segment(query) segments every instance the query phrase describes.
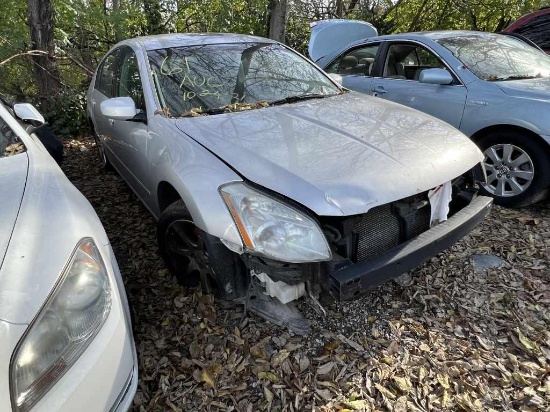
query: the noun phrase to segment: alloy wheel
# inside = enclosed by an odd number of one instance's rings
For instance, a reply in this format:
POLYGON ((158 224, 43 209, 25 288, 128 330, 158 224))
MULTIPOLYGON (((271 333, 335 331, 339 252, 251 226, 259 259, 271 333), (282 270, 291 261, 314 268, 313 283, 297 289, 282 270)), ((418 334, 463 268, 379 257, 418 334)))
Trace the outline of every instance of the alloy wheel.
POLYGON ((200 229, 196 227, 192 221, 184 219, 172 221, 165 233, 165 243, 166 251, 171 267, 176 269, 182 279, 185 279, 185 283, 192 287, 202 285, 203 293, 216 295, 219 289, 215 279, 215 275, 210 265, 207 248, 202 238, 200 229))
POLYGON ((534 165, 530 156, 521 148, 512 144, 499 144, 488 147, 484 152, 484 163, 487 173, 487 183, 483 186, 489 193, 495 196, 506 197, 510 197, 519 195, 525 192, 532 183, 534 175, 534 165))

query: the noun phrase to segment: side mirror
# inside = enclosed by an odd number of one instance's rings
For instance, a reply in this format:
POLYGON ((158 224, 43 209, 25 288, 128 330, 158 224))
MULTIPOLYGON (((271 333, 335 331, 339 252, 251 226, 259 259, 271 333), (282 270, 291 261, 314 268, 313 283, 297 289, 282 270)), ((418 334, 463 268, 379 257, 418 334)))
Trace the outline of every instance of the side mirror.
POLYGON ((101 114, 111 119, 118 120, 132 120, 137 115, 138 111, 132 98, 128 97, 116 97, 105 100, 101 102, 100 107, 101 114))
POLYGON ((44 118, 36 108, 32 104, 26 103, 19 103, 13 105, 13 110, 15 115, 21 120, 27 123, 29 123, 36 127, 42 126, 46 123, 44 118))
POLYGON ((328 76, 337 83, 341 86, 343 85, 343 78, 341 75, 334 73, 328 73, 328 76))
POLYGON ((453 83, 453 78, 451 74, 447 70, 438 68, 432 68, 430 69, 425 69, 420 73, 419 78, 419 82, 422 83, 441 85, 447 85, 453 83))

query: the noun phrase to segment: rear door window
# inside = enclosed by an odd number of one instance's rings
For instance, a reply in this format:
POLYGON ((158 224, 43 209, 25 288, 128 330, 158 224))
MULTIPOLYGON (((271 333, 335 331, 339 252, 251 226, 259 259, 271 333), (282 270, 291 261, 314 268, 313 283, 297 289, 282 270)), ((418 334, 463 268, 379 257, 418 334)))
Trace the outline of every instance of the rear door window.
POLYGON ((344 54, 326 68, 327 73, 336 73, 342 75, 372 76, 371 75, 374 65, 375 58, 378 52, 379 44, 372 44, 356 48, 344 54))

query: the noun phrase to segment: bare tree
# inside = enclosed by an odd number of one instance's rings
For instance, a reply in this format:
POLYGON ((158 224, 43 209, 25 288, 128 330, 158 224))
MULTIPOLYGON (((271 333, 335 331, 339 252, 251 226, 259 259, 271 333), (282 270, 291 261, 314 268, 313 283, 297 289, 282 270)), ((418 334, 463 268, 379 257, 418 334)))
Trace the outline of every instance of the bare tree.
POLYGON ((60 76, 55 58, 54 31, 51 0, 28 0, 29 27, 31 40, 33 49, 46 52, 32 55, 33 66, 33 70, 40 97, 44 101, 46 97, 56 96, 59 92, 61 87, 60 76))
POLYGON ((287 7, 287 0, 271 0, 269 6, 269 38, 276 40, 280 42, 285 43, 286 31, 287 7))

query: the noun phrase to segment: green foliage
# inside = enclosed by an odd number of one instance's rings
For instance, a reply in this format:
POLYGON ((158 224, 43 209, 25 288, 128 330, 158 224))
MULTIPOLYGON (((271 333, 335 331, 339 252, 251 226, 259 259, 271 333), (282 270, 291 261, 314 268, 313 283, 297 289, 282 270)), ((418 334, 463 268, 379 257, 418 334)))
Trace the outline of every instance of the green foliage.
POLYGON ((43 114, 46 120, 59 136, 70 136, 75 135, 84 130, 88 127, 86 112, 86 94, 87 88, 68 88, 64 90, 60 96, 50 98, 41 107, 43 114))
POLYGON ((516 0, 450 0, 446 1, 438 0, 403 0, 389 13, 385 21, 392 31, 397 32, 450 29, 496 31, 500 31, 522 15, 537 9, 542 5, 540 0, 526 0, 520 2, 516 0))

